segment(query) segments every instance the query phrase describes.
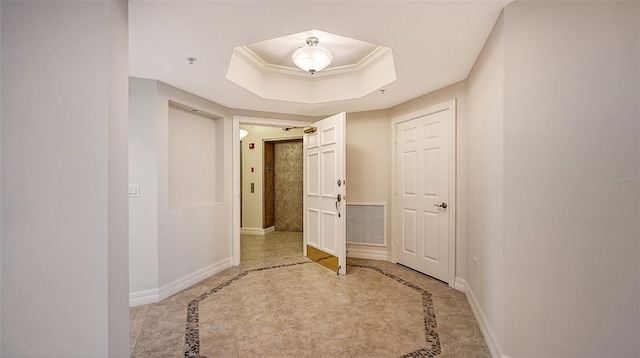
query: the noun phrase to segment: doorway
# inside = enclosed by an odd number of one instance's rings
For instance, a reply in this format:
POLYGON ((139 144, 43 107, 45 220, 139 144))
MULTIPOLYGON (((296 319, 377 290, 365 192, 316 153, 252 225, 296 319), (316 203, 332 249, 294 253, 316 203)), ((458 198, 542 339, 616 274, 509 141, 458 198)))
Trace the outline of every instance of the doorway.
MULTIPOLYGON (((240 140, 234 135, 232 166, 233 170, 233 193, 234 207, 232 227, 233 238, 232 243, 233 265, 240 264, 241 254, 241 217, 240 208, 242 208, 242 233, 255 229, 260 234, 264 234, 276 229, 276 221, 270 227, 264 217, 262 204, 264 183, 262 177, 263 172, 268 165, 264 165, 262 153, 264 149, 263 144, 274 141, 301 140, 302 136, 302 128, 311 124, 307 122, 264 118, 238 116, 233 116, 233 133, 238 133, 241 125, 248 128, 250 134, 242 140, 242 148, 240 144, 240 140), (260 128, 271 130, 272 134, 263 136, 258 140, 254 135, 260 128), (251 209, 246 199, 252 195, 259 207, 252 205, 251 209), (284 131, 283 128, 300 128, 300 133, 293 131, 284 131), (240 158, 242 151, 242 166, 246 170, 241 170, 240 158), (250 161, 252 156, 255 160, 251 166, 250 161), (246 215, 249 210, 254 210, 252 214, 246 215), (253 184, 253 194, 251 190, 251 184, 253 184), (242 206, 240 198, 242 192, 242 206), (239 179, 242 174, 242 181, 239 179)), ((272 171, 275 166, 271 165, 272 171)), ((274 201, 276 193, 274 191, 274 201)))
POLYGON ((297 232, 303 232, 303 153, 302 138, 297 139, 269 140, 264 140, 263 163, 263 225, 265 229, 273 227, 274 231, 297 232))
POLYGON ((394 202, 394 217, 395 251, 393 256, 397 262, 448 283, 453 288, 455 284, 455 212, 456 207, 455 192, 456 185, 455 100, 395 119, 392 128, 394 138, 392 142, 394 147, 393 184, 396 194, 394 202))

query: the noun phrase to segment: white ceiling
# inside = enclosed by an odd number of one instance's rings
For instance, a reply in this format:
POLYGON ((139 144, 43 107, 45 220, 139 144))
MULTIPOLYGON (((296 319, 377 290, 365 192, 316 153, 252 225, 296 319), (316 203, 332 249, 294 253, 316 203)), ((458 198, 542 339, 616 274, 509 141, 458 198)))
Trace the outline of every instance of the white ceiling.
POLYGON ((383 2, 355 1, 350 2, 336 1, 315 2, 311 1, 139 1, 129 1, 130 64, 130 76, 156 79, 231 108, 317 116, 343 112, 353 112, 388 108, 466 78, 489 34, 502 8, 511 1, 387 1, 383 2), (302 32, 310 29, 316 29, 388 47, 393 51, 397 80, 385 87, 385 95, 377 91, 359 99, 313 104, 306 104, 264 99, 226 79, 227 69, 235 47, 302 32), (186 58, 192 56, 197 59, 194 65, 189 65, 186 58))

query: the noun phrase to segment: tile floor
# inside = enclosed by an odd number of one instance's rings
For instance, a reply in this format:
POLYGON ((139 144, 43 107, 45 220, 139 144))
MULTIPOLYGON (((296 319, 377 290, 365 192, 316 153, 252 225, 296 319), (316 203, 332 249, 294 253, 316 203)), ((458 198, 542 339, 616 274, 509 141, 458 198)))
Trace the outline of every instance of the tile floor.
POLYGON ((159 303, 130 308, 130 349, 132 357, 427 357, 491 357, 463 293, 453 290, 443 283, 404 267, 384 261, 349 259, 347 276, 340 276, 302 256, 302 233, 275 232, 266 236, 242 236, 242 265, 227 269, 159 303))

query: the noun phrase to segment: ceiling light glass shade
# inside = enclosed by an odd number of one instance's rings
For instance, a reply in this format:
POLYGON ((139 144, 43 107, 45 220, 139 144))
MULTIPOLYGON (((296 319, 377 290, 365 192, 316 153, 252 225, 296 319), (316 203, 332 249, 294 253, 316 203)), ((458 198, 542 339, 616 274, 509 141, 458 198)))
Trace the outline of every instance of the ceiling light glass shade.
POLYGON ((333 61, 333 55, 329 50, 325 48, 317 46, 318 41, 317 38, 310 38, 306 40, 310 47, 303 47, 296 50, 292 55, 292 59, 296 66, 312 74, 325 68, 333 61))
POLYGON ((242 139, 248 135, 248 131, 243 129, 240 129, 239 132, 239 138, 242 139))

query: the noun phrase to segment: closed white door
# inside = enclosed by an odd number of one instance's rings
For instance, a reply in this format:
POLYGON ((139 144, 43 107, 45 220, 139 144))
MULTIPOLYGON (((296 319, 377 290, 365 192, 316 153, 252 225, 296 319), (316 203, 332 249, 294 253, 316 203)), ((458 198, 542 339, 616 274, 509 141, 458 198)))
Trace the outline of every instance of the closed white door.
POLYGON ((449 251, 450 229, 449 225, 450 195, 450 143, 452 134, 450 130, 451 110, 449 109, 396 124, 396 176, 397 193, 396 206, 396 237, 398 241, 397 262, 446 282, 450 281, 449 272, 449 251))
POLYGON ((346 221, 345 214, 346 202, 344 198, 345 192, 346 157, 345 134, 346 113, 341 113, 313 123, 314 131, 305 131, 304 140, 304 244, 304 254, 308 257, 308 246, 337 258, 337 264, 334 268, 341 274, 346 274, 346 221))

